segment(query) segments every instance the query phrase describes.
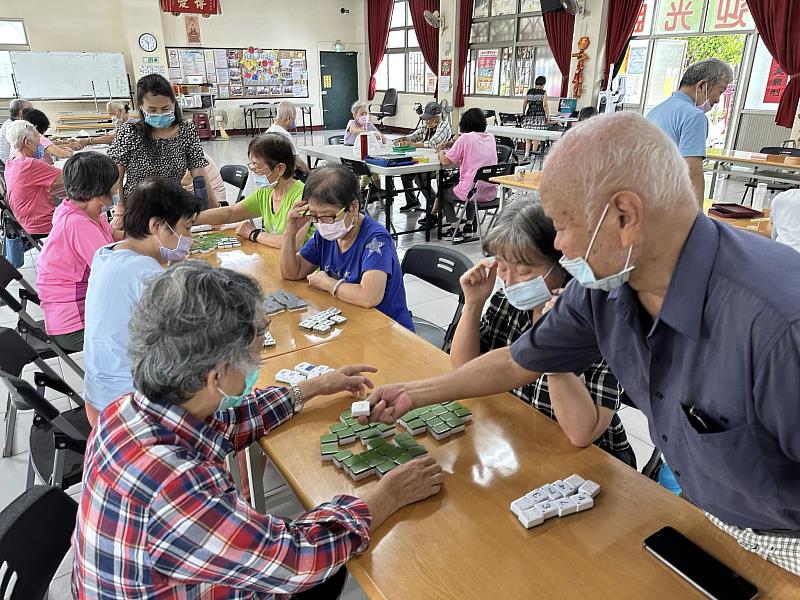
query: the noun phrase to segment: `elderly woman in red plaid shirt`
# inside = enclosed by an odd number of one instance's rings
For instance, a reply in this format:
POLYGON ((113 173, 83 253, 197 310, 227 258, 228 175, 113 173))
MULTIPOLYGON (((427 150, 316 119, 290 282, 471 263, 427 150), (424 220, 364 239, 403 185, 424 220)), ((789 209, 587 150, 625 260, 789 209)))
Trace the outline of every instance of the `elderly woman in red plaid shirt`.
POLYGON ((260 599, 291 596, 337 598, 347 576, 343 566, 350 557, 367 549, 372 532, 399 508, 439 492, 443 474, 432 458, 417 459, 392 471, 359 498, 339 495, 290 522, 254 511, 238 493, 224 462, 228 454, 245 448, 290 418, 315 396, 348 391, 357 395, 373 385, 363 373, 376 370, 367 366, 346 366, 332 373, 285 388, 255 389, 262 341, 268 325, 258 284, 246 275, 189 260, 171 268, 151 283, 131 316, 129 353, 136 392, 119 398, 103 412, 87 444, 85 479, 74 538, 73 596, 77 598, 108 599, 260 599))

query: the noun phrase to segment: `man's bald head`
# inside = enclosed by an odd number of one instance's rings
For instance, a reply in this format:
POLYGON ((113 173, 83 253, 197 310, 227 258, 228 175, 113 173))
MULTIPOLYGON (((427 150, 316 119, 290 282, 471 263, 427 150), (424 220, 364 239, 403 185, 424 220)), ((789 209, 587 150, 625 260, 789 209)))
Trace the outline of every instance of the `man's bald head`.
POLYGON ((555 144, 545 163, 540 184, 540 192, 545 210, 550 214, 554 209, 574 214, 581 209, 587 218, 598 214, 617 192, 631 192, 639 197, 646 212, 685 205, 696 205, 687 166, 674 145, 658 128, 639 115, 629 112, 620 112, 600 116, 575 126, 555 144))

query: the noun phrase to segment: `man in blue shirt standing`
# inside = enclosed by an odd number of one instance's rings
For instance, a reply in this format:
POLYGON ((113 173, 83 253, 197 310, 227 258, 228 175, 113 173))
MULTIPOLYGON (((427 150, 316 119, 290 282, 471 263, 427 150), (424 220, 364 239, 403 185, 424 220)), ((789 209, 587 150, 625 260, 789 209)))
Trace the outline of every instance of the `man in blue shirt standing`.
POLYGON ((690 177, 697 197, 701 207, 704 199, 703 161, 706 155, 706 142, 708 134, 708 121, 705 115, 720 100, 720 96, 733 79, 732 69, 725 63, 715 57, 692 64, 684 74, 680 82, 678 91, 649 112, 647 118, 664 132, 677 146, 680 154, 688 164, 690 177))
POLYGON ((582 372, 602 355, 635 405, 647 415, 651 437, 663 451, 687 497, 744 547, 800 576, 800 296, 800 261, 795 250, 710 219, 697 210, 686 165, 671 142, 654 126, 634 113, 623 112, 594 118, 590 127, 576 125, 555 145, 546 162, 540 185, 542 204, 557 229, 555 247, 564 253, 561 264, 575 277, 551 311, 511 346, 487 353, 443 377, 379 387, 371 397, 371 419, 392 422, 413 407, 462 398, 486 396, 534 382, 542 372, 582 372))

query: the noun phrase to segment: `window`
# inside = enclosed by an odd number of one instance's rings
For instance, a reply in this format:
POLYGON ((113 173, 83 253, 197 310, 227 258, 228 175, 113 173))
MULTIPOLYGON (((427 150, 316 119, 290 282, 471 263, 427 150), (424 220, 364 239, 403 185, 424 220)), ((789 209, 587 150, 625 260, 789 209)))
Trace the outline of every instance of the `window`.
POLYGON ((0 98, 11 98, 15 96, 15 91, 12 73, 10 51, 24 51, 29 50, 27 35, 25 30, 24 23, 21 19, 16 19, 4 18, 0 20, 0 98))
POLYGON ((560 95, 561 75, 548 44, 545 31, 540 0, 474 0, 473 18, 465 79, 465 93, 479 95, 510 96, 524 96, 537 76, 544 75, 547 79, 547 94, 556 97, 560 95))
POLYGON ((396 0, 391 19, 386 53, 383 60, 376 73, 376 86, 380 91, 391 87, 397 88, 398 92, 421 93, 434 93, 436 86, 436 76, 425 63, 413 25, 407 0, 396 0))

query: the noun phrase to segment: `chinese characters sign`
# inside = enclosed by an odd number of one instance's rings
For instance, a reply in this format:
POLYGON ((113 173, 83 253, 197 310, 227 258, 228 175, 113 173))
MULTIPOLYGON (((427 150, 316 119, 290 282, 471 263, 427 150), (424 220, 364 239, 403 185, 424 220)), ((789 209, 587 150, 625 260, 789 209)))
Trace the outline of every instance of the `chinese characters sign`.
POLYGON ((174 13, 187 13, 209 15, 221 14, 220 0, 160 0, 162 11, 174 13))
POLYGON ((754 21, 747 5, 747 0, 709 0, 709 3, 704 30, 707 32, 716 32, 723 33, 751 29, 755 28, 754 21))
POLYGON ((633 34, 634 36, 649 35, 651 32, 653 16, 653 11, 655 0, 644 0, 640 8, 636 21, 633 34))
POLYGON ((492 93, 496 66, 498 59, 498 50, 494 49, 478 51, 476 71, 476 83, 475 87, 476 93, 492 93))
MULTIPOLYGON (((658 7, 658 12, 655 16, 655 34, 689 34, 702 32, 727 33, 754 30, 755 25, 746 0, 660 0, 658 7), (704 6, 707 2, 705 22, 702 21, 704 6)), ((648 35, 650 26, 652 0, 646 0, 639 13, 633 35, 648 35)))
POLYGON ((662 0, 659 9, 659 13, 656 18, 656 32, 668 34, 695 33, 700 31, 700 26, 702 17, 703 5, 702 0, 662 0))
POLYGON ((763 102, 769 104, 779 104, 781 96, 788 83, 788 76, 773 58, 771 64, 765 88, 763 102))

